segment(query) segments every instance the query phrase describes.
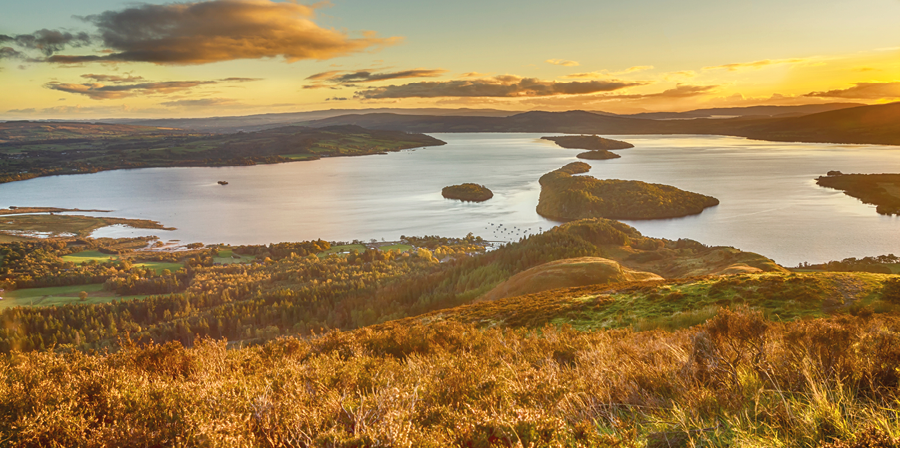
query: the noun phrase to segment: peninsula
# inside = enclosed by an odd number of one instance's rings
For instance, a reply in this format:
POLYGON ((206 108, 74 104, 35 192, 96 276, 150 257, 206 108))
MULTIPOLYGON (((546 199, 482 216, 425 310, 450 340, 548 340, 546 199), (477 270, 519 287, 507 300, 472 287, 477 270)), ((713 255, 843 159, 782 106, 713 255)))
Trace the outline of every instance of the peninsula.
POLYGON ((485 201, 493 197, 492 191, 484 186, 472 183, 466 183, 458 185, 448 186, 442 189, 442 194, 443 198, 475 202, 480 202, 485 201))
POLYGON ((712 197, 682 190, 672 186, 629 180, 600 180, 590 176, 571 176, 577 174, 586 172, 591 168, 587 163, 575 162, 540 177, 541 190, 537 211, 540 215, 555 220, 568 221, 586 218, 631 219, 657 219, 681 217, 700 213, 707 207, 718 205, 719 201, 712 197))
POLYGON ((841 190, 846 194, 860 200, 864 203, 875 205, 877 214, 890 215, 900 215, 900 174, 844 174, 839 171, 831 171, 825 176, 817 177, 817 184, 821 186, 841 190))
POLYGON ((121 125, 51 122, 0 122, 0 183, 22 180, 43 176, 97 172, 109 170, 154 167, 205 167, 265 164, 318 159, 323 157, 367 155, 446 144, 427 135, 385 130, 370 130, 352 125, 345 125, 316 128, 287 126, 249 133, 217 134, 199 133, 176 129, 121 125))

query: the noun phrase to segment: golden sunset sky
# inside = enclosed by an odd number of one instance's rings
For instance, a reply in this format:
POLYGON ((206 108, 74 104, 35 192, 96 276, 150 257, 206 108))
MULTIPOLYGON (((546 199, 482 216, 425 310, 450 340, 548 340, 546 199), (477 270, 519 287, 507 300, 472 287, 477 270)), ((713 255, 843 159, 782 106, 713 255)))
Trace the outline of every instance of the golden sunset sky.
POLYGON ((337 0, 314 3, 261 0, 219 0, 177 3, 160 1, 142 3, 108 0, 0 0, 0 78, 3 84, 0 119, 42 119, 148 117, 197 117, 304 111, 338 108, 492 108, 508 110, 585 110, 624 113, 685 110, 714 107, 850 102, 871 104, 900 101, 900 0, 818 1, 600 1, 596 0, 514 1, 337 0))

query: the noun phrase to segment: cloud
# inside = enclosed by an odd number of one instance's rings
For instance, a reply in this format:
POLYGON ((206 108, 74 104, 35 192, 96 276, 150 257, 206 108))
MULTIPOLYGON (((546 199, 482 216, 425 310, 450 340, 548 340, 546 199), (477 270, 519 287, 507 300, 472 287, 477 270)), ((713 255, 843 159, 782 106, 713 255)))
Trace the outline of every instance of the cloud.
POLYGON ((579 66, 579 63, 576 61, 557 59, 549 59, 545 61, 551 64, 565 66, 579 66))
POLYGON ((900 82, 887 82, 883 83, 857 83, 852 87, 845 89, 840 89, 825 91, 818 91, 805 94, 804 97, 838 98, 859 99, 891 99, 900 98, 900 82))
POLYGON ((467 72, 460 75, 460 78, 464 78, 483 77, 490 75, 487 73, 471 72, 467 72))
POLYGON ((309 80, 325 80, 330 79, 338 75, 338 74, 346 72, 341 70, 331 70, 333 71, 328 71, 315 74, 310 76, 305 79, 309 80))
POLYGON ((326 101, 344 101, 348 100, 348 98, 342 97, 333 97, 331 98, 327 98, 326 101))
POLYGON ((745 63, 736 63, 703 67, 703 70, 708 70, 725 69, 729 71, 735 71, 743 69, 757 69, 772 65, 787 64, 795 64, 808 61, 808 59, 789 59, 771 60, 767 59, 763 60, 745 63))
MULTIPOLYGON (((401 38, 380 38, 373 32, 363 32, 362 37, 352 38, 345 32, 321 27, 312 21, 316 9, 326 4, 303 5, 293 2, 274 2, 270 0, 213 0, 199 2, 156 5, 144 4, 117 11, 109 11, 81 18, 96 27, 99 43, 112 51, 102 55, 52 55, 46 61, 64 64, 105 61, 114 62, 146 62, 163 65, 192 65, 234 60, 282 57, 289 62, 309 59, 324 60, 397 43, 401 38)), ((82 42, 80 33, 66 43, 71 46, 82 42)), ((47 47, 55 51, 60 47, 47 47)))
POLYGON ((83 74, 80 78, 90 79, 99 82, 121 83, 141 81, 145 79, 140 76, 133 76, 129 75, 125 76, 112 75, 92 74, 83 74))
POLYGON ((2 47, 0 50, 0 60, 5 59, 19 59, 23 57, 22 53, 21 53, 10 47, 2 47))
POLYGON ((42 29, 30 34, 22 34, 13 36, 5 35, 0 35, 0 43, 9 42, 13 43, 21 48, 31 50, 38 50, 46 56, 49 56, 68 47, 80 47, 88 45, 92 42, 91 36, 84 32, 74 33, 55 30, 42 29))
POLYGON ((262 78, 257 78, 235 77, 230 77, 223 79, 222 79, 218 81, 225 82, 235 82, 240 83, 260 81, 265 80, 262 78))
POLYGON ((673 79, 682 78, 692 78, 697 76, 696 72, 692 70, 686 70, 680 71, 670 72, 663 74, 663 79, 669 81, 673 79))
POLYGON ((641 71, 649 70, 654 68, 654 66, 644 65, 646 66, 634 66, 618 72, 613 72, 606 70, 570 74, 563 77, 564 78, 572 79, 589 78, 607 78, 611 76, 616 76, 628 74, 641 71))
POLYGON ((654 66, 646 65, 644 66, 634 66, 627 69, 622 72, 623 73, 631 73, 641 71, 650 70, 654 68, 654 66))
POLYGON ((47 88, 69 93, 85 95, 94 100, 116 99, 140 95, 167 94, 191 89, 198 86, 226 83, 242 83, 263 80, 259 78, 251 78, 233 77, 216 80, 196 81, 178 81, 133 83, 137 81, 143 81, 144 77, 128 75, 124 76, 96 74, 82 74, 82 78, 94 80, 96 83, 68 83, 50 82, 43 85, 47 88))
POLYGON ((546 81, 533 78, 525 78, 509 75, 504 75, 486 79, 470 80, 457 80, 442 82, 422 82, 371 88, 356 92, 355 97, 365 99, 455 97, 537 97, 559 95, 585 94, 610 91, 641 85, 645 83, 614 80, 579 82, 564 82, 546 81))
POLYGON ((237 100, 224 98, 206 98, 202 99, 186 99, 163 102, 159 104, 168 107, 189 108, 205 108, 219 106, 235 106, 240 104, 237 100))
POLYGON ((94 100, 116 99, 138 95, 166 94, 181 91, 185 91, 198 86, 218 83, 214 81, 172 81, 170 82, 144 83, 116 85, 106 85, 99 83, 87 83, 83 84, 51 82, 43 85, 47 88, 69 93, 85 95, 94 100))
POLYGON ((619 99, 675 99, 692 97, 709 93, 717 88, 717 85, 693 85, 677 84, 675 88, 668 89, 658 93, 642 94, 628 94, 606 95, 601 98, 608 100, 619 99))
POLYGON ((331 71, 315 74, 307 78, 309 80, 324 81, 341 84, 356 83, 366 83, 396 79, 430 77, 437 77, 447 72, 447 70, 439 69, 413 69, 404 71, 380 73, 374 73, 365 70, 355 71, 331 71))

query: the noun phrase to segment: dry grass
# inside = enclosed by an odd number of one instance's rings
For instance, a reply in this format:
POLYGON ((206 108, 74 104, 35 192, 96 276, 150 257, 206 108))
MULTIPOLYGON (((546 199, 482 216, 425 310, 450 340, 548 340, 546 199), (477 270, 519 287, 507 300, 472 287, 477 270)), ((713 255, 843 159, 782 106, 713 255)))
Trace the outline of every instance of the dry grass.
POLYGON ((701 326, 675 332, 579 331, 549 327, 538 330, 494 328, 482 329, 460 323, 394 324, 302 340, 286 337, 259 347, 227 350, 224 342, 204 341, 188 350, 175 343, 144 347, 128 346, 113 354, 14 353, 0 362, 0 445, 42 447, 147 446, 420 446, 714 446, 890 446, 899 444, 900 319, 876 315, 779 323, 766 321, 759 312, 724 310, 701 326))

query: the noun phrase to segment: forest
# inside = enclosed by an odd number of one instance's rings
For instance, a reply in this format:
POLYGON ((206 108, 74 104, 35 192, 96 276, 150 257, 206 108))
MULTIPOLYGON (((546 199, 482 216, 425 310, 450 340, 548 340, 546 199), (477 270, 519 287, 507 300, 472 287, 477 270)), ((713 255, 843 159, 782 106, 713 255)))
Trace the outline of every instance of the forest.
POLYGON ((571 176, 589 171, 591 166, 581 162, 575 162, 540 177, 541 190, 537 211, 541 215, 548 218, 565 221, 594 217, 602 217, 612 219, 649 219, 672 218, 701 213, 705 208, 718 205, 719 201, 712 197, 682 190, 672 186, 629 180, 602 180, 589 176, 571 176))
POLYGON ((5 244, 0 247, 0 279, 7 290, 101 283, 110 301, 97 303, 74 302, 53 307, 9 307, 0 311, 0 352, 69 348, 86 349, 114 348, 123 336, 139 343, 177 341, 189 346, 198 335, 251 343, 284 334, 308 334, 325 330, 347 330, 461 305, 477 299, 510 276, 547 262, 586 256, 615 257, 636 270, 650 271, 671 276, 694 276, 753 266, 752 271, 784 271, 772 261, 750 252, 720 253, 728 249, 709 247, 688 240, 674 241, 646 238, 629 226, 613 221, 597 219, 573 222, 486 253, 484 240, 471 234, 463 238, 401 237, 414 248, 408 251, 367 249, 345 255, 327 254, 332 243, 321 241, 230 247, 227 252, 254 257, 250 262, 223 263, 218 245, 181 252, 153 252, 134 249, 147 243, 140 240, 63 240, 5 244), (91 249, 117 253, 118 260, 101 262, 87 260, 78 265, 61 258, 91 249), (178 269, 152 270, 141 263, 167 258, 184 264, 178 269), (140 296, 134 300, 120 301, 121 296, 140 296))
POLYGON ((444 144, 444 142, 425 135, 392 131, 370 130, 350 125, 327 127, 318 129, 295 126, 287 126, 256 132, 221 135, 174 130, 119 125, 16 122, 0 123, 0 183, 23 180, 42 176, 94 172, 127 168, 189 166, 232 166, 265 164, 318 159, 323 157, 367 155, 444 144))

